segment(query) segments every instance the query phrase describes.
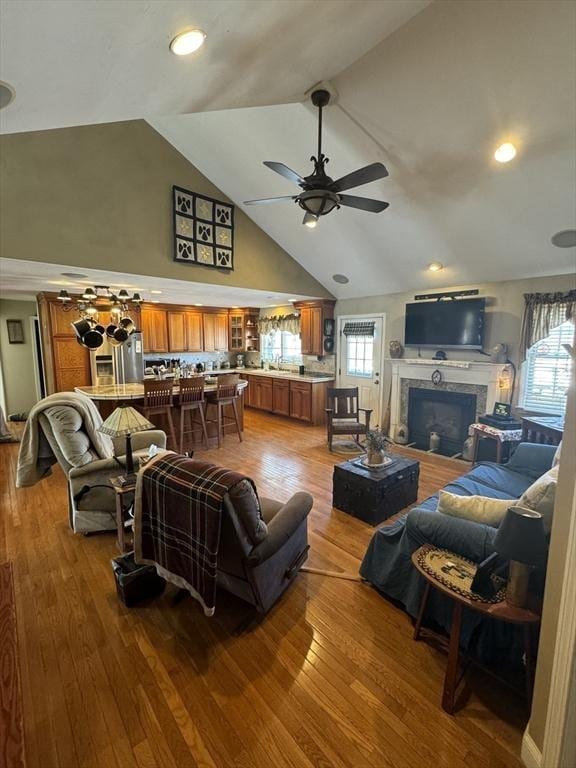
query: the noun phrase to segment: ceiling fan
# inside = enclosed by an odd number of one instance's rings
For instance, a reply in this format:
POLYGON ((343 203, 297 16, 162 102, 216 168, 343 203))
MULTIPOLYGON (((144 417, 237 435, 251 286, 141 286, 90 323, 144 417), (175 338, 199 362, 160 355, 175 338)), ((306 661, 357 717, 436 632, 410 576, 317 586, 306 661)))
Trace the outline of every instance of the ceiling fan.
POLYGON ((259 199, 245 201, 245 204, 265 204, 293 200, 306 212, 302 223, 313 229, 316 226, 320 217, 341 206, 347 206, 370 212, 378 213, 383 211, 388 207, 389 203, 373 199, 343 194, 344 191, 388 176, 388 171, 382 163, 373 163, 344 176, 335 181, 326 174, 325 165, 330 161, 322 152, 322 110, 330 102, 330 92, 321 88, 311 94, 312 103, 319 109, 318 130, 318 157, 312 156, 311 160, 314 164, 314 172, 304 178, 281 162, 264 161, 264 165, 291 181, 299 185, 302 190, 298 195, 259 199))

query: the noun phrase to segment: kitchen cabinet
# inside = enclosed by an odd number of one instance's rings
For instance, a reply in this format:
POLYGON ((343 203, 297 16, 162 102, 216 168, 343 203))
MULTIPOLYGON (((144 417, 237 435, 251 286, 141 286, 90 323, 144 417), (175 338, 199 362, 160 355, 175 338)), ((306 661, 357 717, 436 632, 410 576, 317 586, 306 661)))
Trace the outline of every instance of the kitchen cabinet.
POLYGON ((273 395, 272 410, 275 414, 290 416, 290 382, 284 380, 272 379, 272 393, 273 395))
POLYGON ((230 312, 229 319, 229 348, 231 352, 242 352, 245 348, 244 314, 235 310, 230 312))
POLYGON ((186 346, 186 350, 189 352, 199 352, 204 350, 203 342, 202 323, 202 315, 197 312, 185 312, 186 346))
POLYGON ((245 318, 245 351, 259 351, 260 345, 260 338, 258 330, 258 324, 259 314, 248 313, 245 318))
POLYGON ((66 336, 54 336, 52 342, 54 358, 55 380, 55 391, 73 391, 76 386, 89 386, 91 382, 89 351, 78 344, 75 335, 66 336))
POLYGON ((210 352, 219 351, 228 351, 228 313, 203 313, 203 319, 204 341, 204 351, 210 352))
POLYGON ((186 321, 184 312, 167 311, 167 316, 168 338, 170 352, 182 352, 187 351, 186 328, 186 321))
POLYGON ((301 381, 269 376, 243 374, 243 378, 249 382, 244 395, 244 402, 246 406, 268 411, 280 415, 289 416, 298 420, 316 425, 325 424, 326 392, 328 386, 332 386, 333 382, 319 382, 301 381))
POLYGON ((294 307, 300 311, 300 322, 301 350, 303 355, 311 355, 322 356, 326 353, 324 347, 324 321, 328 319, 333 319, 333 312, 334 302, 330 301, 318 301, 314 302, 298 302, 294 303, 294 307))
POLYGON ((37 296, 46 394, 64 391, 71 391, 77 386, 87 386, 91 385, 90 354, 88 349, 78 344, 76 335, 71 323, 79 319, 78 313, 74 310, 64 311, 61 303, 55 297, 42 293, 37 296))
POLYGON ((262 410, 272 411, 273 405, 273 386, 271 378, 263 377, 254 377, 254 394, 253 398, 255 407, 262 410))
POLYGON ((169 351, 168 330, 168 314, 167 310, 159 308, 142 308, 141 312, 140 323, 142 333, 144 353, 165 353, 169 351))
POLYGON ((308 422, 312 421, 312 384, 305 382, 290 382, 290 410, 289 415, 293 418, 308 422))

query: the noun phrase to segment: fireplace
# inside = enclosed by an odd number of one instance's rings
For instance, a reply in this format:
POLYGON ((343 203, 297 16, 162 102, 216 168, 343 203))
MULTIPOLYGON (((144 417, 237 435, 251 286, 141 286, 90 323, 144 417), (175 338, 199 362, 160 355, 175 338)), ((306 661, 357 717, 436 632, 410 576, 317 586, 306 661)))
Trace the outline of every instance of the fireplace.
POLYGON ((417 448, 425 450, 429 449, 430 433, 437 432, 440 436, 440 444, 438 452, 444 455, 451 456, 461 452, 465 441, 468 435, 468 426, 476 420, 476 395, 467 393, 410 387, 408 395, 408 426, 410 443, 414 443, 417 448))

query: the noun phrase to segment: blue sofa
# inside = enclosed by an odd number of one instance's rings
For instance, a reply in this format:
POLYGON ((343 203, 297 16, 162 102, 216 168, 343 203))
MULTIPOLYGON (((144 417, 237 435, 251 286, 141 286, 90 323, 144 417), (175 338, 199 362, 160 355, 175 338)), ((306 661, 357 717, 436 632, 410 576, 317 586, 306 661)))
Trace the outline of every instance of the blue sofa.
MULTIPOLYGON (((416 617, 423 589, 422 579, 411 563, 411 554, 426 543, 452 551, 479 563, 494 551, 493 544, 497 529, 481 524, 438 513, 438 495, 434 495, 390 525, 385 525, 376 531, 365 554, 360 570, 361 575, 384 595, 402 604, 411 616, 416 617)), ((552 466, 556 446, 521 443, 507 464, 481 463, 446 486, 445 490, 462 496, 479 495, 500 499, 518 499, 535 480, 552 466)), ((522 638, 518 627, 481 618, 477 612, 465 611, 461 639, 462 647, 486 662, 520 660, 522 652, 522 638)), ((433 589, 428 604, 426 617, 449 632, 451 622, 451 601, 433 589)))

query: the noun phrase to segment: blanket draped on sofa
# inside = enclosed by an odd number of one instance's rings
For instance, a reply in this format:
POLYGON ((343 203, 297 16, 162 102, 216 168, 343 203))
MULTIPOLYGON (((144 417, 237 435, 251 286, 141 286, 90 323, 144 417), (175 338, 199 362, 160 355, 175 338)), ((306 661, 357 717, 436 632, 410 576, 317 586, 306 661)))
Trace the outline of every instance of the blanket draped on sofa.
POLYGON ((217 563, 224 500, 229 491, 243 480, 250 480, 241 474, 209 463, 193 460, 177 454, 164 454, 144 467, 138 476, 135 503, 134 536, 135 558, 137 562, 154 565, 161 576, 189 592, 202 605, 205 615, 212 616, 215 610, 217 563))

